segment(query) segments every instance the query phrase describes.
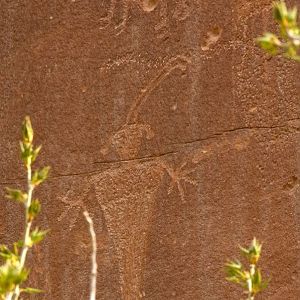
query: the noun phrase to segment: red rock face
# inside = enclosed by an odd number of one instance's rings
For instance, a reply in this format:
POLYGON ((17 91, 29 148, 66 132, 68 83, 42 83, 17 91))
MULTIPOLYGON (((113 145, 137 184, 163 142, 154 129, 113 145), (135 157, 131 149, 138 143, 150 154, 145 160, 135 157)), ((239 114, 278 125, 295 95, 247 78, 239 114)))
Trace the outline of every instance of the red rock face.
MULTIPOLYGON (((254 38, 271 26, 271 1, 176 0, 172 1, 96 0, 9 1, 1 0, 0 5, 0 86, 1 92, 0 111, 1 187, 18 185, 23 186, 25 176, 18 155, 19 128, 25 113, 31 116, 38 144, 43 144, 43 151, 38 164, 52 166, 51 178, 36 192, 43 204, 43 211, 38 223, 52 230, 45 242, 35 250, 30 258, 36 261, 32 271, 31 284, 47 291, 37 299, 88 299, 90 239, 82 211, 87 208, 94 220, 97 234, 99 267, 97 299, 118 300, 149 299, 154 300, 241 299, 241 291, 224 281, 223 265, 226 259, 237 254, 237 244, 246 244, 255 236, 263 242, 262 268, 273 279, 268 290, 256 299, 299 299, 299 159, 299 67, 295 63, 265 55, 255 44, 254 38)), ((0 241, 9 243, 21 234, 22 222, 21 209, 6 200, 1 200, 0 241)))

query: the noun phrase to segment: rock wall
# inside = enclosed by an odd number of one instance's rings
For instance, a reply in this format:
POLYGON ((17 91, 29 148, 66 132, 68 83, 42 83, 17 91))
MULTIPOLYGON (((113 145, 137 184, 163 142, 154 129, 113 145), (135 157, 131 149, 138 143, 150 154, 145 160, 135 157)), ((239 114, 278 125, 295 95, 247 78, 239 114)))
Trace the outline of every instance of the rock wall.
MULTIPOLYGON (((44 1, 22 0, 0 0, 0 7, 0 126, 1 140, 0 186, 24 186, 25 173, 19 160, 18 143, 21 122, 25 114, 30 114, 36 134, 36 142, 44 147, 38 165, 50 165, 52 169, 50 180, 36 192, 44 206, 38 223, 52 230, 45 242, 32 251, 35 264, 32 270, 31 284, 47 291, 44 295, 31 298, 58 300, 88 299, 90 260, 90 239, 82 211, 87 208, 93 218, 97 231, 99 268, 97 299, 114 300, 150 299, 155 300, 240 299, 242 292, 224 281, 223 265, 226 259, 238 253, 237 244, 248 244, 254 235, 263 242, 262 267, 272 280, 267 292, 256 299, 300 299, 299 254, 299 142, 299 67, 294 63, 278 58, 270 58, 255 45, 254 38, 272 27, 271 0, 235 1, 213 0, 175 0, 171 1, 131 0, 58 0, 44 1)), ((9 243, 20 235, 23 221, 21 208, 1 197, 0 241, 9 243)))

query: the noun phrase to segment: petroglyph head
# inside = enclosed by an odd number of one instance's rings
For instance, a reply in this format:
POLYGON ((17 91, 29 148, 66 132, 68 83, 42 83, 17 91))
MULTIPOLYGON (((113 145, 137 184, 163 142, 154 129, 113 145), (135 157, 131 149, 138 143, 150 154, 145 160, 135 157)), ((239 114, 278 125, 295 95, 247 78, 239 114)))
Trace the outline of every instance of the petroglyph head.
POLYGON ((141 6, 144 11, 149 12, 153 11, 157 6, 159 4, 159 0, 142 0, 141 2, 141 6))
POLYGON ((102 155, 107 155, 111 151, 116 151, 118 155, 121 159, 127 159, 136 158, 140 150, 144 136, 148 141, 154 137, 154 133, 149 125, 145 124, 126 124, 119 130, 113 135, 109 142, 101 151, 102 155))
POLYGON ((217 26, 215 26, 212 30, 208 32, 204 43, 201 46, 202 51, 206 51, 210 50, 213 45, 214 45, 218 42, 220 38, 222 33, 222 29, 217 26))

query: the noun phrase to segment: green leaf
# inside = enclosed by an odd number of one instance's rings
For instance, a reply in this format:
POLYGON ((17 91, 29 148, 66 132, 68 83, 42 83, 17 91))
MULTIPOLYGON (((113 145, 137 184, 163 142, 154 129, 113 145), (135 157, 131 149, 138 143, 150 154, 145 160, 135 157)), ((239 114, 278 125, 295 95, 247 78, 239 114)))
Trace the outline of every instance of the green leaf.
POLYGON ((41 145, 39 146, 35 149, 32 151, 32 161, 33 163, 36 159, 42 147, 41 145))
POLYGON ((13 252, 5 245, 0 245, 0 257, 1 257, 5 260, 3 261, 11 260, 9 261, 14 262, 18 261, 18 256, 13 252))
POLYGON ((286 5, 284 1, 279 1, 281 2, 275 2, 273 6, 273 13, 275 20, 279 22, 283 22, 287 15, 287 9, 286 5))
POLYGON ((14 200, 21 203, 25 203, 27 199, 27 194, 25 193, 20 190, 16 189, 6 188, 7 194, 6 193, 6 198, 13 200, 14 200))
POLYGON ((297 23, 297 9, 295 6, 294 8, 289 10, 287 14, 287 18, 291 26, 295 26, 297 23))
POLYGON ((231 281, 229 282, 237 283, 241 284, 247 280, 247 273, 244 269, 243 265, 237 260, 233 261, 229 261, 229 262, 225 264, 225 271, 227 275, 226 280, 231 281))
POLYGON ((0 290, 5 291, 5 293, 9 292, 15 289, 16 285, 18 285, 26 281, 28 277, 29 271, 24 268, 20 268, 18 264, 13 264, 9 262, 6 263, 0 267, 0 290))
POLYGON ((31 183, 35 186, 39 185, 47 179, 49 173, 50 167, 45 167, 41 169, 34 172, 31 183))
POLYGON ((28 287, 27 288, 23 288, 19 291, 26 293, 33 294, 43 293, 44 291, 39 289, 28 287))
POLYGON ((277 54, 278 53, 278 49, 281 45, 281 43, 277 36, 271 33, 265 33, 264 36, 257 38, 256 41, 260 46, 260 47, 268 52, 273 55, 277 54))
POLYGON ((41 209, 41 205, 38 199, 34 199, 28 209, 28 217, 29 221, 32 221, 39 213, 41 209))
POLYGON ((254 238, 252 241, 250 246, 248 247, 250 248, 244 248, 240 246, 239 247, 243 255, 248 259, 250 264, 256 264, 258 261, 260 257, 262 245, 254 238))
POLYGON ((269 282, 267 281, 263 281, 260 269, 256 269, 255 272, 255 273, 252 278, 252 284, 253 292, 256 294, 263 291, 268 285, 269 282))
POLYGON ((33 230, 30 235, 30 241, 28 246, 31 247, 36 244, 43 240, 48 232, 50 231, 48 230, 40 230, 37 228, 33 230))
POLYGON ((21 158, 26 166, 30 164, 31 164, 33 147, 32 144, 28 144, 24 142, 21 141, 20 144, 21 154, 21 158))

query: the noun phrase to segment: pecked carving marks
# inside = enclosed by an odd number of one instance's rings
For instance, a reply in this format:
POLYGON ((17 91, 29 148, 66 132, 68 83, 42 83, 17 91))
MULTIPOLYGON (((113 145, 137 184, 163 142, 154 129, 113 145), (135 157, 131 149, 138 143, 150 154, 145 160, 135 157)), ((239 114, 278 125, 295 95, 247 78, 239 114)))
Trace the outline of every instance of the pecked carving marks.
POLYGON ((171 180, 168 190, 168 194, 171 194, 176 188, 183 203, 184 201, 185 203, 185 194, 184 183, 188 183, 194 186, 197 186, 197 182, 193 179, 189 177, 190 174, 196 171, 197 166, 192 167, 190 168, 186 168, 188 162, 186 161, 182 163, 177 167, 173 168, 164 162, 159 163, 169 176, 171 180))
POLYGON ((145 136, 147 140, 154 138, 154 133, 149 125, 145 124, 133 124, 129 125, 125 124, 121 129, 116 132, 109 140, 106 146, 101 149, 101 154, 105 156, 109 153, 110 147, 113 147, 119 155, 121 157, 127 157, 132 158, 137 157, 143 139, 145 136))
POLYGON ((144 11, 149 12, 154 10, 157 6, 159 2, 159 0, 142 0, 141 3, 141 7, 144 11))
POLYGON ((190 62, 189 58, 183 55, 178 55, 178 56, 171 58, 152 80, 142 89, 137 97, 133 101, 126 118, 125 124, 114 134, 110 138, 100 152, 104 156, 108 154, 110 150, 115 150, 118 155, 121 159, 135 158, 138 154, 144 137, 148 140, 154 138, 154 133, 152 130, 150 125, 146 124, 138 124, 137 119, 141 109, 155 89, 175 70, 178 69, 183 72, 187 70, 187 66, 190 62))
POLYGON ((89 184, 86 184, 84 189, 80 192, 81 197, 75 196, 76 189, 74 189, 74 186, 71 186, 64 196, 61 198, 61 202, 65 205, 65 207, 63 211, 59 216, 58 218, 58 222, 60 222, 64 220, 64 219, 68 219, 69 223, 68 229, 71 231, 73 229, 77 222, 79 218, 82 218, 82 212, 87 209, 86 208, 85 204, 83 199, 87 196, 88 193, 90 188, 89 184))
POLYGON ((179 55, 170 59, 168 62, 160 71, 156 77, 152 79, 148 85, 143 89, 141 91, 139 95, 133 102, 130 109, 126 119, 126 124, 135 123, 137 118, 137 116, 141 107, 147 100, 155 88, 159 86, 163 80, 169 76, 174 70, 178 69, 184 72, 187 68, 187 66, 190 62, 189 58, 183 55, 179 55))
MULTIPOLYGON (((242 135, 225 136, 217 140, 213 140, 198 148, 187 151, 185 150, 171 158, 158 158, 145 162, 132 162, 119 168, 113 168, 98 174, 91 174, 84 184, 84 189, 75 186, 74 189, 80 192, 81 201, 75 202, 73 206, 65 209, 64 216, 71 216, 73 210, 77 211, 80 207, 84 207, 89 203, 84 203, 90 190, 94 191, 97 204, 90 205, 92 213, 101 210, 107 233, 114 247, 114 261, 117 265, 121 299, 137 299, 143 295, 142 284, 143 271, 145 267, 146 247, 148 241, 150 228, 156 203, 156 192, 164 190, 164 179, 168 180, 169 186, 164 192, 170 194, 180 197, 183 202, 188 201, 197 185, 197 174, 204 161, 214 155, 231 150, 238 152, 244 150, 252 140, 250 135, 246 133, 242 135)), ((74 192, 70 191, 63 200, 64 204, 70 205, 74 198, 74 192)), ((68 218, 59 217, 61 221, 73 221, 68 218)), ((291 188, 297 180, 292 179, 291 188)))
POLYGON ((91 182, 94 186, 97 200, 103 211, 108 231, 114 242, 120 273, 120 282, 122 299, 138 299, 141 292, 141 280, 146 251, 147 234, 155 200, 154 194, 159 187, 163 173, 163 169, 155 163, 146 163, 144 164, 135 164, 124 168, 108 171, 91 177, 91 182))
POLYGON ((201 46, 202 51, 206 51, 210 50, 212 46, 216 44, 220 38, 222 33, 222 29, 216 26, 213 29, 207 33, 207 36, 204 43, 201 46))
MULTIPOLYGON (((167 8, 167 2, 158 0, 132 0, 134 1, 126 0, 121 0, 121 21, 113 27, 117 31, 117 35, 124 31, 128 22, 129 16, 130 5, 135 4, 141 11, 149 13, 157 9, 159 10, 160 20, 158 24, 155 28, 156 31, 160 31, 161 29, 166 30, 171 19, 172 18, 178 21, 183 21, 190 15, 190 11, 189 1, 185 0, 179 0, 176 4, 175 12, 169 12, 167 8)), ((100 28, 104 29, 111 25, 113 21, 114 16, 118 13, 117 10, 116 0, 111 0, 106 16, 100 19, 100 23, 102 24, 100 28)))

